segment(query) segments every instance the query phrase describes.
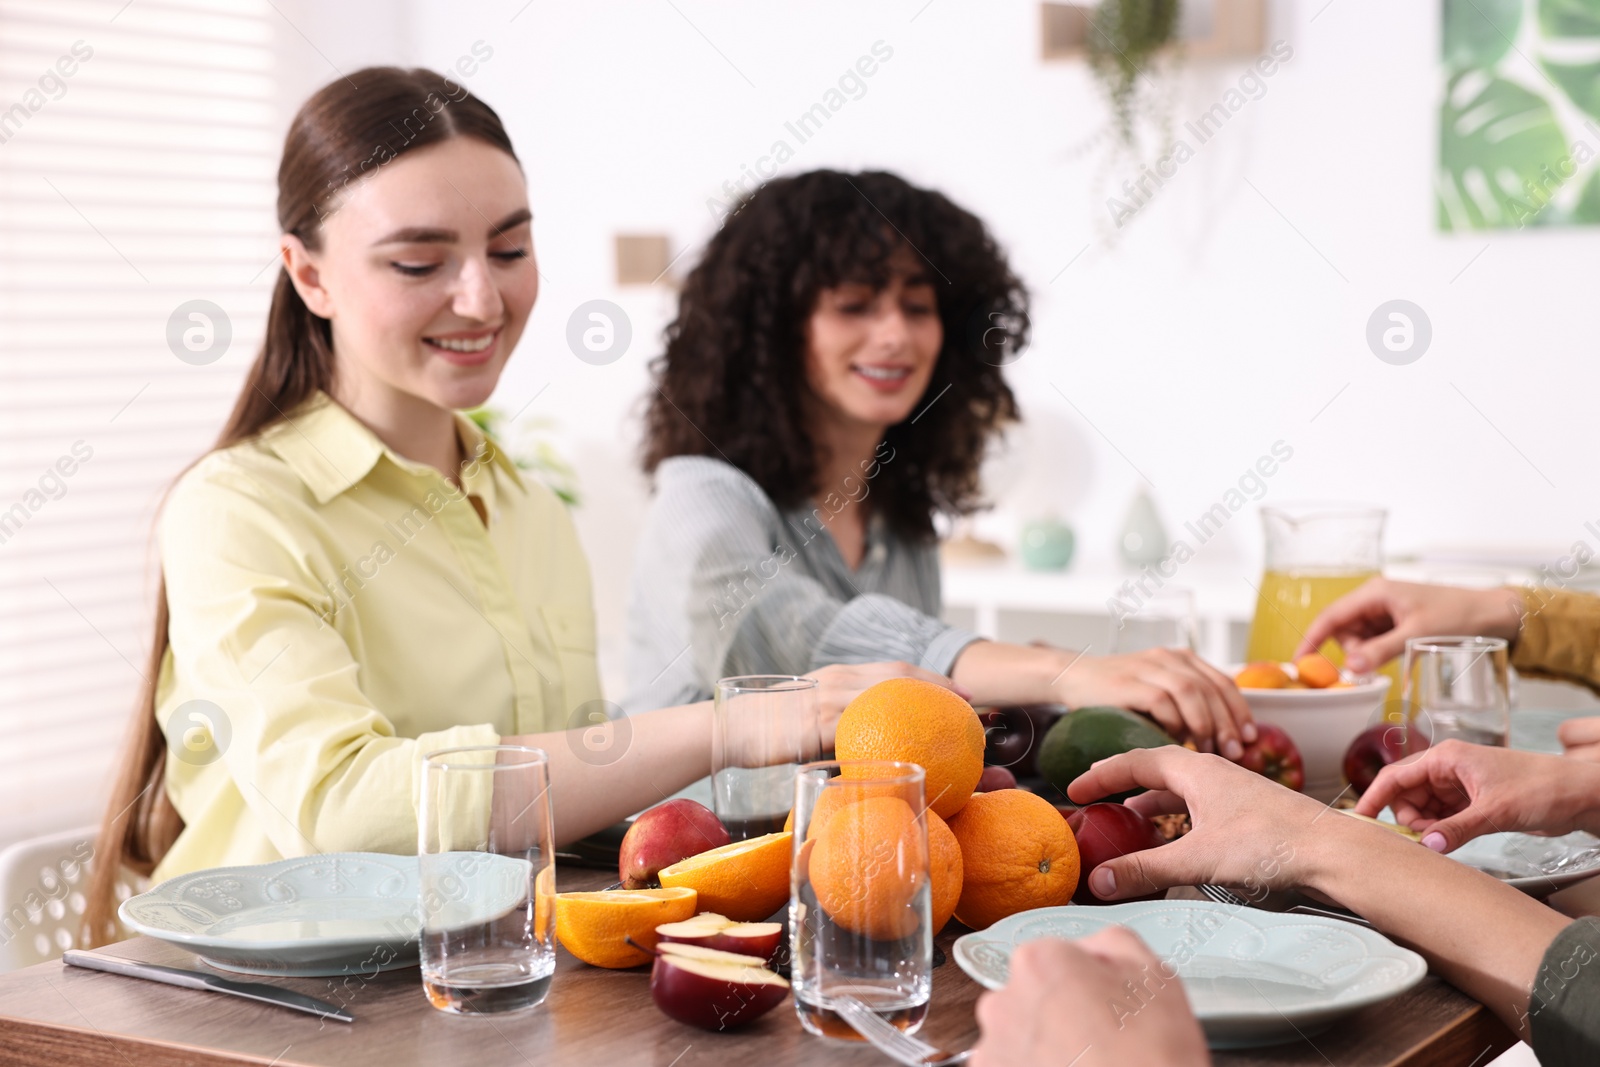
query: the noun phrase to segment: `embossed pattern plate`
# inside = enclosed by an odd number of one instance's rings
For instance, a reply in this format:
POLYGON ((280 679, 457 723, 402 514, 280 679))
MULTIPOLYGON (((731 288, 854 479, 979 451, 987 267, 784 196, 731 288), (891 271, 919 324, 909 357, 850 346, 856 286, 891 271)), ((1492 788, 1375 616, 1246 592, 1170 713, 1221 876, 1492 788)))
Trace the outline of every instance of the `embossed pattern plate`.
POLYGON ((1528 894, 1540 898, 1600 872, 1600 838, 1580 830, 1560 837, 1543 837, 1517 832, 1507 832, 1488 834, 1468 842, 1448 855, 1508 883, 1528 894))
POLYGON ((1067 906, 1023 912, 955 941, 954 955, 958 965, 978 983, 995 990, 1007 982, 1011 952, 1017 944, 1040 938, 1078 939, 1114 924, 1133 928, 1166 965, 1151 975, 1142 992, 1106 991, 1130 1017, 1167 981, 1180 980, 1213 1048, 1260 1046, 1299 1039, 1356 1010, 1401 994, 1423 979, 1427 969, 1423 958, 1371 930, 1333 919, 1228 906, 1206 901, 1166 900, 1103 906, 1067 906))
MULTIPOLYGON (((421 921, 419 864, 416 857, 369 853, 331 853, 258 865, 204 870, 172 878, 123 903, 118 914, 129 929, 194 951, 204 962, 223 969, 257 975, 328 976, 378 972, 417 964, 421 921)), ((472 852, 474 877, 460 882, 449 903, 450 918, 465 923, 490 920, 525 901, 528 890, 527 860, 472 852)))

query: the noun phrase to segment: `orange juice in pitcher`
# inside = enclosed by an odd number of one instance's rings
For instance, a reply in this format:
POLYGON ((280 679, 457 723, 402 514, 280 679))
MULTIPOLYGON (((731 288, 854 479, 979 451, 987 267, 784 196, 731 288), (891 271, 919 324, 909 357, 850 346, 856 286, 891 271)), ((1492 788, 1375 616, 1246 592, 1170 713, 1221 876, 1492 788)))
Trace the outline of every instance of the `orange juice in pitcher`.
MULTIPOLYGON (((1380 573, 1382 562, 1382 534, 1387 512, 1379 508, 1325 504, 1298 504, 1261 508, 1265 542, 1265 564, 1247 647, 1247 661, 1290 661, 1314 618, 1328 605, 1380 573)), ((1342 649, 1331 639, 1320 649, 1336 666, 1343 663, 1342 649)), ((1390 664, 1381 671, 1397 683, 1398 664, 1390 664)), ((1398 683, 1390 691, 1398 692, 1398 683)))

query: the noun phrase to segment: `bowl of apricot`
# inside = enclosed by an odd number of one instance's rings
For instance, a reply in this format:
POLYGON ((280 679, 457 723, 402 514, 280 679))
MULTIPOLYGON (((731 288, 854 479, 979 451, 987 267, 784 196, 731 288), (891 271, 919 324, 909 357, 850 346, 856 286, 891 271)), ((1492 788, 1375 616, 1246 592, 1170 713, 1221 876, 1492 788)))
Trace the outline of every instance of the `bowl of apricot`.
POLYGON ((1257 722, 1274 724, 1285 730, 1299 747, 1305 764, 1306 794, 1331 801, 1343 788, 1342 759, 1350 743, 1368 726, 1379 721, 1391 682, 1387 676, 1359 677, 1340 670, 1324 656, 1313 653, 1292 663, 1252 662, 1230 671, 1257 722))

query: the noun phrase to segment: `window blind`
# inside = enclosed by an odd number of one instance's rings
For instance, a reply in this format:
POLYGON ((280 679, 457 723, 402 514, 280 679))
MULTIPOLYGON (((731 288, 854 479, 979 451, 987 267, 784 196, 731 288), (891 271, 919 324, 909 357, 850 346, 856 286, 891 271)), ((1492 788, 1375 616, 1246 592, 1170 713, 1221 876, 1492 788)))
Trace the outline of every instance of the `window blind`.
POLYGON ((275 172, 280 140, 275 64, 276 12, 261 0, 0 0, 0 843, 99 819, 112 768, 146 669, 157 570, 152 526, 163 489, 214 440, 258 345, 276 267, 275 172))

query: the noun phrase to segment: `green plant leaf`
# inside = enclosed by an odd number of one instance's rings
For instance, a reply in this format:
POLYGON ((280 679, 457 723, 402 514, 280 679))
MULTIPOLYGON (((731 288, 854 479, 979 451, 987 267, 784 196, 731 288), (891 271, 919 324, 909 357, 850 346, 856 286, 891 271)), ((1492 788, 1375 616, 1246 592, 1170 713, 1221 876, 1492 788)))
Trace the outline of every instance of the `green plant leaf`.
MULTIPOLYGON (((1442 58, 1447 68, 1452 71, 1470 68, 1490 68, 1509 50, 1521 20, 1523 5, 1522 0, 1442 0, 1442 58)), ((1583 0, 1568 0, 1579 4, 1583 0)))
POLYGON ((1452 77, 1442 106, 1437 184, 1439 227, 1444 230, 1520 227, 1538 216, 1540 204, 1525 190, 1525 182, 1537 182, 1545 166, 1555 170, 1569 157, 1567 141, 1547 100, 1528 90, 1479 70, 1469 70, 1452 77))
POLYGON ((1589 178, 1571 214, 1571 222, 1583 224, 1600 224, 1600 170, 1596 170, 1589 178))
POLYGON ((1600 37, 1600 0, 1538 0, 1538 14, 1540 26, 1546 36, 1558 38, 1571 37, 1600 37))
POLYGON ((1541 58, 1540 64, 1549 77, 1556 83, 1574 104, 1593 117, 1600 117, 1600 63, 1570 64, 1556 63, 1541 58))

